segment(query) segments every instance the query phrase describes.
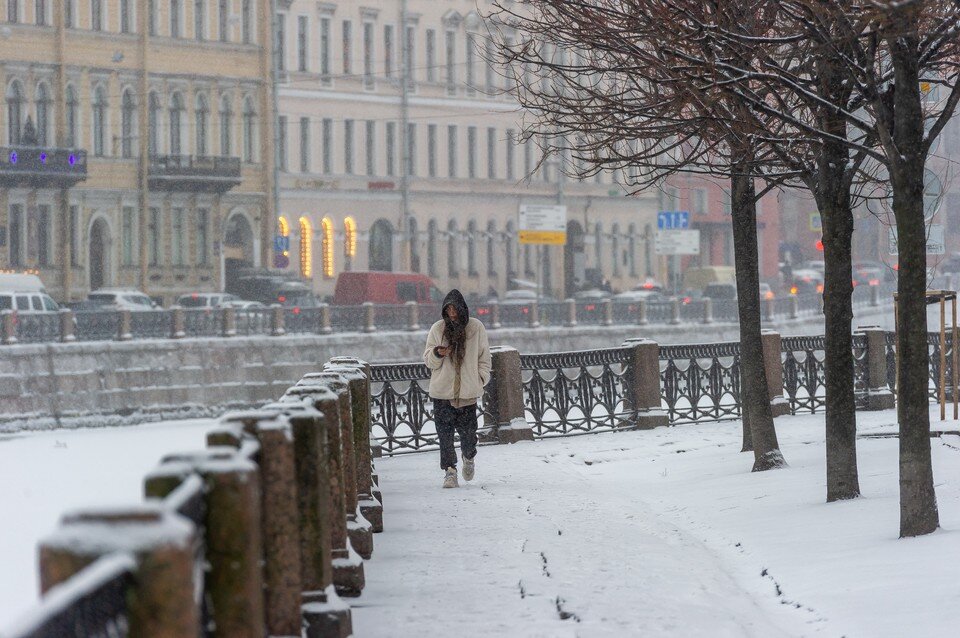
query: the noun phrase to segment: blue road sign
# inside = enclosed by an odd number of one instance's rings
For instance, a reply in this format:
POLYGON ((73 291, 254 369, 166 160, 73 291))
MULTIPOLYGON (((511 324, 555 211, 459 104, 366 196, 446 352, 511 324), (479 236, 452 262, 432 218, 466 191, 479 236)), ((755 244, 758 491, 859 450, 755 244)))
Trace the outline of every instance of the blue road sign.
POLYGON ((274 239, 274 249, 276 253, 281 253, 290 249, 290 237, 286 236, 276 235, 274 239))
POLYGON ((689 229, 690 215, 688 211, 663 211, 658 213, 657 222, 659 230, 666 230, 689 229))

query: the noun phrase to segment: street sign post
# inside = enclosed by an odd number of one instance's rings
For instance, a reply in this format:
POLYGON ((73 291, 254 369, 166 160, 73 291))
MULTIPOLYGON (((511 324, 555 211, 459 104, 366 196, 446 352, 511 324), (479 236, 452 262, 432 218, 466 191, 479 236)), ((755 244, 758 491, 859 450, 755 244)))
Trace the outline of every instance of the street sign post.
MULTIPOLYGON (((938 255, 945 254, 945 247, 944 228, 942 224, 931 224, 927 229, 926 253, 930 255, 938 255)), ((894 255, 898 254, 897 228, 890 228, 888 248, 889 254, 894 255)))
POLYGON ((655 252, 659 255, 700 255, 700 231, 695 229, 693 230, 661 230, 657 231, 655 239, 655 252))
POLYGON ((546 245, 566 245, 566 219, 567 207, 560 205, 521 205, 519 213, 519 244, 546 245))
POLYGON ((690 218, 690 213, 687 211, 662 211, 658 213, 657 220, 658 230, 684 230, 689 228, 690 218))

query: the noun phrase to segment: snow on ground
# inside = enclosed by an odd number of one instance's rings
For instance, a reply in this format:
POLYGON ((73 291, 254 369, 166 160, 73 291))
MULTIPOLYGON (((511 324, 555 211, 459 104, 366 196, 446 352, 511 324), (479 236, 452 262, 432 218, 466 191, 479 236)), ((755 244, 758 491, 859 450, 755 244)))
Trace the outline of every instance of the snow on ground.
MULTIPOLYGON (((611 433, 481 448, 476 480, 456 490, 442 490, 436 452, 377 460, 385 504, 385 533, 376 536, 374 558, 366 564, 367 589, 354 603, 355 636, 372 636, 712 636, 776 636, 918 637, 954 635, 960 620, 960 437, 948 435, 932 443, 942 530, 925 538, 898 540, 897 439, 864 437, 858 442, 862 499, 825 505, 823 415, 779 418, 778 431, 790 469, 751 475, 751 456, 739 453, 739 423, 693 425, 642 432, 611 433)), ((199 420, 120 428, 75 430, 0 437, 0 494, 7 520, 0 537, 0 628, 36 601, 36 541, 52 530, 62 511, 81 506, 130 503, 141 499, 142 478, 166 452, 201 448, 211 421, 199 420)), ((895 416, 891 412, 860 415, 860 433, 896 432, 895 416)))
POLYGON ((0 436, 0 500, 4 521, 0 526, 0 630, 35 604, 39 596, 37 545, 39 540, 53 531, 63 512, 79 507, 138 503, 142 501, 143 477, 168 452, 201 449, 205 448, 205 433, 213 425, 211 420, 191 420, 148 424, 135 427, 108 427, 0 436))
MULTIPOLYGON (((935 438, 932 445, 942 530, 923 538, 898 540, 897 438, 863 438, 858 442, 862 499, 825 504, 823 416, 779 418, 778 432, 790 469, 751 475, 751 456, 739 453, 739 423, 702 424, 643 432, 604 434, 481 448, 475 481, 456 490, 442 490, 436 452, 377 461, 385 504, 385 533, 375 537, 375 555, 366 567, 367 587, 353 615, 356 636, 756 636, 928 637, 955 635, 960 616, 960 436, 935 438)), ((860 433, 896 432, 894 413, 860 414, 860 433)))

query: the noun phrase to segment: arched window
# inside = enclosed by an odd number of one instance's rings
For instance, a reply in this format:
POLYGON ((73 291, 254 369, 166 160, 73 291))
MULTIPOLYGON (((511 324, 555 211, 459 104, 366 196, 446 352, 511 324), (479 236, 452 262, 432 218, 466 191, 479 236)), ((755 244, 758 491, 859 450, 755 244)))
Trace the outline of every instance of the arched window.
POLYGON ((468 269, 468 275, 473 276, 478 275, 477 264, 477 225, 475 220, 471 220, 468 224, 467 253, 468 269))
POLYGON ((351 217, 344 218, 344 250, 345 262, 344 266, 347 271, 352 270, 352 265, 353 259, 356 255, 357 245, 357 229, 355 220, 351 217))
POLYGON ((451 277, 459 277, 459 269, 457 248, 458 232, 457 225, 455 220, 449 220, 447 232, 448 260, 448 275, 451 277))
POLYGON ((78 136, 77 135, 77 125, 79 114, 79 101, 73 85, 68 85, 66 89, 66 143, 68 147, 73 147, 77 145, 78 136))
POLYGON ((427 237, 427 248, 428 274, 432 277, 438 277, 437 258, 437 252, 438 230, 436 220, 432 219, 428 222, 427 237))
POLYGON ((231 96, 228 94, 222 96, 220 102, 220 155, 225 157, 231 155, 232 129, 232 124, 233 112, 231 104, 231 96))
POLYGON ((182 121, 184 110, 184 106, 181 94, 178 91, 172 94, 169 110, 169 114, 170 138, 169 147, 171 155, 181 155, 182 151, 182 121))
POLYGON ((256 127, 257 115, 253 99, 249 96, 244 99, 243 112, 243 160, 248 163, 255 162, 256 136, 256 127))
POLYGON ((93 147, 94 155, 98 157, 104 156, 106 152, 107 118, 107 112, 108 104, 106 95, 106 91, 102 85, 98 85, 94 91, 94 98, 92 106, 93 110, 93 126, 92 130, 93 138, 93 147))
POLYGON ((36 128, 38 145, 42 147, 48 146, 50 125, 50 109, 51 101, 49 95, 49 91, 46 84, 42 82, 37 87, 35 104, 36 106, 36 128))
POLYGON ((600 277, 603 277, 603 248, 602 227, 601 223, 597 222, 594 228, 595 258, 595 267, 600 277))
POLYGON ((134 153, 134 142, 136 127, 136 114, 137 108, 133 94, 130 89, 125 89, 122 96, 121 139, 121 149, 122 157, 127 158, 132 158, 134 153))
POLYGON ((209 105, 207 99, 204 94, 199 94, 196 99, 195 114, 195 131, 196 137, 195 142, 196 150, 195 148, 196 155, 202 157, 208 155, 209 115, 209 105))
POLYGON ((419 249, 418 226, 416 217, 409 217, 408 229, 410 257, 410 267, 412 272, 420 273, 420 258, 419 249))
POLYGON ((371 228, 370 235, 370 241, 369 270, 374 271, 392 271, 393 267, 393 248, 394 230, 390 222, 384 219, 378 219, 371 228))
POLYGON ((159 97, 156 92, 151 92, 149 96, 148 123, 148 151, 150 156, 155 156, 159 154, 160 146, 160 130, 161 104, 159 97))
POLYGON ((333 278, 335 274, 334 249, 334 226, 333 221, 329 218, 325 217, 322 221, 322 241, 321 245, 322 251, 322 258, 323 276, 328 279, 333 278))
POLYGON ((509 285, 509 279, 517 277, 516 266, 516 258, 515 229, 514 222, 511 220, 506 223, 506 239, 505 243, 506 261, 506 273, 509 285))
POLYGON ((299 254, 300 262, 300 270, 301 276, 308 279, 312 277, 312 225, 310 221, 307 217, 303 216, 299 218, 300 238, 299 254))
POLYGON ((618 278, 621 274, 621 261, 622 257, 620 253, 620 231, 619 224, 615 223, 612 227, 612 248, 611 252, 613 257, 612 262, 612 275, 618 278))
POLYGON ((490 277, 496 277, 497 273, 496 268, 496 221, 490 220, 487 226, 486 243, 487 251, 487 275, 490 277))
POLYGON ((629 275, 632 277, 637 277, 636 241, 636 224, 631 223, 629 227, 628 248, 628 255, 629 275))
POLYGON ((15 80, 9 84, 6 94, 7 106, 7 110, 8 144, 15 145, 21 144, 23 116, 23 91, 20 82, 15 80))

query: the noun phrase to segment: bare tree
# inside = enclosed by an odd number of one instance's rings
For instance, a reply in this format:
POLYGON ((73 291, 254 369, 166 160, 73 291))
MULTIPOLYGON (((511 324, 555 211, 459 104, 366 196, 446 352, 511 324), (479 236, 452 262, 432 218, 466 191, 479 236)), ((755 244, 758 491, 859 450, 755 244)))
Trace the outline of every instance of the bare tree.
MULTIPOLYGON (((514 93, 533 119, 525 131, 549 153, 573 156, 567 170, 582 177, 607 168, 628 169, 630 185, 640 191, 677 172, 719 175, 730 180, 740 323, 744 421, 754 453, 754 471, 785 465, 778 443, 767 390, 761 341, 756 206, 759 197, 791 175, 763 169, 782 165, 756 141, 762 138, 741 105, 722 89, 705 90, 691 81, 691 77, 710 73, 714 62, 704 52, 705 41, 680 38, 683 29, 664 28, 683 17, 668 0, 597 0, 593 1, 532 0, 521 5, 499 3, 492 18, 498 32, 499 53, 516 78, 514 93), (757 191, 758 177, 765 179, 765 186, 757 191)), ((731 24, 754 25, 750 8, 738 14, 728 14, 731 24)))

